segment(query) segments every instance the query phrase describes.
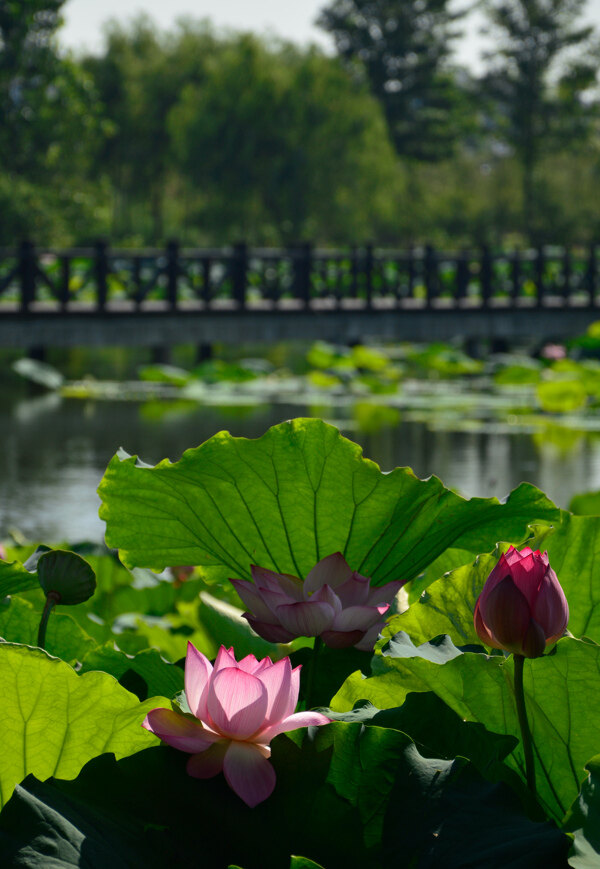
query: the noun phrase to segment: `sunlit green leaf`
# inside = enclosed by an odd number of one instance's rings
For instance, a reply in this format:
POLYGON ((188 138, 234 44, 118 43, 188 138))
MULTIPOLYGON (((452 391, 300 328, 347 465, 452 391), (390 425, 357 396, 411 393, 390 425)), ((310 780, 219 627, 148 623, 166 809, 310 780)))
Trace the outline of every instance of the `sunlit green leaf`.
POLYGON ((595 755, 586 766, 589 775, 582 785, 581 792, 568 814, 564 828, 574 834, 574 842, 568 864, 578 869, 595 869, 600 863, 600 755, 595 755))
POLYGON ((169 706, 167 699, 158 697, 144 704, 119 685, 113 677, 99 672, 88 673, 80 677, 70 666, 40 650, 6 643, 0 645, 0 689, 2 697, 3 742, 0 757, 0 804, 4 805, 11 795, 15 785, 31 773, 41 780, 53 775, 67 779, 75 777, 88 760, 105 752, 114 752, 118 758, 141 750, 154 742, 155 738, 139 726, 148 710, 160 705, 169 706))
POLYGON ((503 505, 495 499, 464 499, 444 487, 436 477, 421 481, 406 467, 383 475, 376 464, 362 457, 360 447, 342 437, 337 429, 318 420, 299 419, 274 427, 258 440, 237 439, 222 431, 197 449, 188 450, 175 465, 166 460, 153 468, 136 463, 135 458, 113 458, 98 490, 104 503, 99 514, 107 521, 107 544, 120 549, 124 563, 161 569, 168 564, 197 564, 221 577, 247 577, 252 563, 304 577, 320 558, 339 550, 353 568, 372 577, 376 583, 415 577, 449 546, 480 552, 491 549, 498 539, 520 539, 532 520, 551 521, 559 512, 543 494, 527 483, 516 488, 503 505))
MULTIPOLYGON (((86 654, 96 647, 96 641, 84 631, 76 621, 67 613, 54 612, 49 620, 46 634, 45 647, 49 654, 60 658, 70 664, 83 659, 86 654)), ((38 631, 42 610, 29 602, 14 596, 7 605, 0 607, 0 637, 9 642, 37 646, 38 631)))
MULTIPOLYGON (((524 680, 527 706, 535 748, 539 797, 551 815, 560 820, 577 795, 585 774, 584 765, 596 749, 600 711, 600 691, 574 689, 574 673, 581 686, 595 685, 600 667, 600 646, 567 638, 557 644, 555 653, 534 659, 526 659, 524 680)), ((513 657, 467 653, 454 656, 442 665, 420 657, 378 657, 373 665, 374 675, 366 680, 353 673, 330 704, 338 711, 348 710, 360 699, 368 700, 380 709, 401 706, 409 691, 433 691, 463 719, 481 723, 492 732, 520 737, 512 690, 513 678, 513 657)), ((520 745, 506 761, 523 775, 524 761, 520 745)))
POLYGON ((170 698, 183 689, 184 681, 184 671, 163 659, 157 649, 150 649, 144 650, 133 656, 126 654, 118 649, 111 642, 92 649, 83 659, 81 669, 77 672, 81 674, 91 671, 104 671, 119 680, 130 670, 137 674, 144 680, 146 687, 144 699, 148 697, 163 696, 170 698))

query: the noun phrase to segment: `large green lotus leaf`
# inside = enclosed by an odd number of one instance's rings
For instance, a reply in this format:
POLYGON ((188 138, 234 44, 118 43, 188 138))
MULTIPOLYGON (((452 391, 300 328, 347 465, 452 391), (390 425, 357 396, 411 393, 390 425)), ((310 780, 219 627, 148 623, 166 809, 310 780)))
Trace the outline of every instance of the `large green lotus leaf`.
POLYGON ((304 577, 322 557, 341 550, 352 567, 378 582, 413 578, 449 546, 476 552, 490 550, 498 539, 521 539, 528 524, 534 520, 551 521, 559 515, 553 504, 536 488, 522 483, 502 505, 497 499, 472 499, 467 501, 444 487, 436 477, 420 481, 410 469, 400 468, 384 475, 375 463, 363 458, 360 447, 342 437, 337 429, 317 419, 298 419, 273 427, 257 440, 234 438, 222 431, 197 448, 186 451, 179 463, 162 462, 154 468, 137 462, 134 457, 114 456, 98 489, 103 502, 99 514, 107 522, 106 544, 120 550, 124 564, 163 569, 165 565, 196 564, 220 576, 248 577, 251 563, 304 577))
POLYGON ((40 587, 36 574, 29 571, 18 561, 8 562, 0 559, 0 600, 7 595, 40 587))
POLYGON ((30 778, 0 816, 0 866, 37 866, 41 869, 54 864, 43 862, 51 846, 81 853, 88 861, 75 864, 91 869, 105 869, 113 864, 106 854, 129 856, 129 838, 123 826, 140 831, 140 855, 132 862, 125 863, 128 869, 144 866, 149 844, 153 844, 155 857, 147 865, 220 869, 232 864, 250 869, 282 869, 290 864, 290 854, 303 854, 325 867, 368 866, 358 812, 325 782, 331 760, 326 733, 325 748, 319 749, 307 738, 301 749, 284 734, 273 741, 272 763, 278 778, 273 796, 251 809, 228 787, 223 774, 204 781, 186 775, 187 754, 164 746, 153 747, 117 761, 110 754, 92 759, 74 781, 49 780, 42 787, 30 778), (38 853, 38 863, 12 860, 16 845, 20 857, 38 853), (92 836, 87 849, 80 839, 82 829, 92 836), (91 833, 94 828, 105 832, 105 843, 91 833), (48 808, 43 814, 38 809, 38 799, 48 808), (43 823, 50 814, 51 830, 43 823))
POLYGON ((364 827, 366 844, 372 847, 383 846, 378 865, 458 868, 484 866, 490 869, 549 869, 563 869, 569 840, 550 824, 533 822, 524 814, 518 797, 504 784, 487 782, 465 759, 447 760, 423 757, 407 734, 392 729, 348 724, 336 729, 334 735, 334 752, 328 779, 338 792, 358 808, 364 827))
MULTIPOLYGON (((449 548, 428 565, 424 571, 417 577, 413 580, 407 588, 410 604, 418 599, 424 589, 428 588, 432 583, 447 573, 467 564, 472 564, 473 560, 473 553, 467 550, 453 548, 449 548)), ((531 531, 527 529, 526 536, 531 536, 531 531)))
POLYGON ((578 637, 586 636, 600 643, 600 584, 598 580, 598 565, 600 558, 600 517, 588 516, 575 516, 561 510, 561 521, 551 530, 541 528, 541 534, 529 545, 533 547, 547 550, 550 563, 556 573, 568 600, 570 617, 568 627, 571 633, 578 637))
MULTIPOLYGON (((568 600, 570 613, 568 629, 577 637, 585 636, 600 642, 600 586, 597 581, 597 565, 600 558, 600 517, 576 516, 561 510, 561 521, 552 526, 537 529, 534 539, 526 542, 534 549, 547 550, 551 566, 556 572, 568 600)), ((473 613, 476 601, 490 572, 497 562, 500 552, 506 551, 508 544, 501 544, 493 556, 480 556, 475 561, 453 570, 428 586, 404 613, 394 616, 383 633, 388 637, 399 631, 406 631, 416 643, 421 643, 438 634, 447 633, 457 645, 480 643, 473 625, 473 613)))
POLYGON ((151 708, 171 705, 165 698, 158 697, 141 704, 111 676, 98 672, 88 673, 80 677, 70 666, 38 649, 5 643, 0 645, 0 690, 2 697, 2 751, 0 755, 0 806, 9 800, 15 785, 31 773, 41 780, 53 775, 69 779, 75 777, 88 760, 107 751, 121 757, 142 750, 156 739, 141 727, 142 720, 151 708))
POLYGON ((600 515, 600 491, 593 491, 579 494, 572 497, 568 505, 569 511, 577 515, 596 516, 600 515))
MULTIPOLYGON (((72 664, 83 659, 86 654, 96 647, 96 641, 86 633, 72 617, 65 613, 52 613, 49 620, 46 634, 45 647, 48 653, 72 664)), ((13 596, 6 605, 0 606, 0 637, 9 642, 36 646, 38 630, 41 616, 41 610, 33 606, 30 602, 13 596)))
POLYGON ((292 856, 290 863, 290 869, 325 869, 321 865, 307 858, 299 856, 292 856))
POLYGON ((586 766, 589 774, 583 785, 580 793, 569 813, 565 823, 565 829, 574 833, 574 841, 568 864, 578 869, 596 869, 600 863, 600 754, 592 758, 586 766))
POLYGON ((324 713, 334 720, 353 722, 399 730, 411 737, 418 747, 421 754, 428 757, 452 759, 458 756, 468 759, 487 778, 504 780, 520 789, 520 781, 514 772, 510 771, 502 762, 514 748, 518 741, 514 737, 492 733, 479 723, 465 721, 452 710, 433 692, 408 694, 403 705, 397 708, 379 710, 369 702, 358 703, 351 712, 337 713, 325 708, 324 713))
POLYGON ((21 785, 17 785, 11 799, 0 814, 0 860, 3 866, 22 867, 29 869, 103 869, 130 869, 139 865, 147 869, 163 869, 170 863, 168 851, 161 849, 153 831, 146 829, 142 821, 125 812, 111 814, 86 804, 85 795, 79 794, 75 797, 53 786, 52 781, 41 783, 30 774, 21 785))
MULTIPOLYGON (((600 646, 566 637, 558 643, 553 654, 525 661, 524 682, 528 712, 535 747, 538 793, 548 812, 560 821, 579 792, 585 773, 585 764, 597 749, 600 714, 600 692, 595 689, 600 668, 600 646)), ((359 700, 364 699, 381 709, 401 706, 409 691, 433 691, 464 720, 481 722, 491 732, 520 737, 513 696, 513 657, 509 656, 462 653, 449 642, 414 648, 406 636, 400 635, 389 646, 387 655, 377 657, 373 664, 374 676, 366 679, 360 674, 352 674, 332 701, 332 709, 346 712, 359 700)), ((520 744, 506 761, 523 776, 524 760, 520 744)))
POLYGON ((475 604, 488 576, 497 562, 497 556, 483 555, 469 564, 451 571, 427 587, 416 601, 403 613, 393 616, 382 631, 385 637, 390 638, 400 631, 405 631, 416 644, 425 643, 432 637, 442 634, 450 636, 453 642, 458 645, 473 644, 482 645, 474 628, 473 615, 475 604))
POLYGON ((161 695, 170 698, 182 690, 184 686, 184 671, 163 659, 157 649, 146 649, 133 656, 128 655, 115 647, 113 643, 107 643, 91 650, 87 656, 83 659, 81 669, 77 672, 81 674, 93 671, 100 671, 108 673, 123 682, 123 677, 127 675, 130 671, 138 675, 144 682, 143 698, 161 695))

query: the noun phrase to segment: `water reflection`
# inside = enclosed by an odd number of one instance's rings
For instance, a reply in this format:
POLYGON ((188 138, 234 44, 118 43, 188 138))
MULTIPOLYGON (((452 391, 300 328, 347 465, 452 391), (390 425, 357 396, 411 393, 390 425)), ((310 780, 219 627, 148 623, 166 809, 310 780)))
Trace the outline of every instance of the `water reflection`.
MULTIPOLYGON (((258 437, 270 426, 291 417, 311 414, 305 407, 287 405, 221 409, 201 406, 144 407, 131 402, 84 402, 49 395, 5 405, 0 411, 0 540, 16 527, 28 538, 53 542, 61 540, 102 539, 103 525, 97 517, 99 501, 95 491, 106 465, 119 446, 153 464, 166 457, 175 462, 186 448, 198 445, 219 430, 226 429, 237 436, 258 437)), ((379 463, 385 471, 402 464, 412 467, 419 477, 433 473, 466 496, 503 496, 524 479, 536 484, 561 506, 567 506, 573 494, 600 487, 600 439, 590 433, 543 430, 533 436, 507 427, 476 431, 439 430, 422 421, 410 421, 398 412, 379 415, 378 424, 364 421, 350 406, 339 409, 319 408, 319 413, 364 447, 365 455, 379 463)))

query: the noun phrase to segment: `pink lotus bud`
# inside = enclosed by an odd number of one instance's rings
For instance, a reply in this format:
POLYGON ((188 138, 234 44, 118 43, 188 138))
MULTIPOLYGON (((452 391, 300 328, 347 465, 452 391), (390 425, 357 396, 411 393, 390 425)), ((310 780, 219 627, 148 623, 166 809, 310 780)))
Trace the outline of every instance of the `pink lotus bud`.
POLYGON ((280 733, 311 725, 327 724, 330 720, 318 712, 295 713, 299 690, 300 667, 292 668, 289 657, 274 663, 267 657, 260 661, 250 654, 237 663, 232 648, 228 650, 221 646, 214 665, 189 642, 185 670, 185 695, 195 719, 169 709, 158 708, 149 712, 142 725, 169 745, 192 755, 187 764, 187 774, 199 778, 210 778, 222 771, 230 787, 251 807, 265 800, 273 791, 276 779, 275 772, 269 761, 271 740, 280 733))
POLYGON ((554 571, 549 565, 547 553, 542 554, 527 547, 519 551, 512 547, 502 556, 490 574, 478 599, 474 613, 474 625, 480 639, 488 646, 532 658, 542 655, 547 644, 553 643, 563 635, 568 622, 569 614, 567 601, 554 571))
POLYGON ((339 552, 324 558, 313 567, 303 583, 297 576, 281 574, 253 565, 251 567, 253 581, 230 579, 248 610, 244 615, 254 630, 262 637, 272 642, 288 642, 299 636, 320 637, 331 649, 357 646, 363 650, 367 638, 371 649, 394 597, 403 583, 397 580, 380 587, 370 588, 370 579, 352 570, 339 552))
POLYGON ((2 544, 0 544, 0 560, 6 560, 7 558, 6 550, 2 544))

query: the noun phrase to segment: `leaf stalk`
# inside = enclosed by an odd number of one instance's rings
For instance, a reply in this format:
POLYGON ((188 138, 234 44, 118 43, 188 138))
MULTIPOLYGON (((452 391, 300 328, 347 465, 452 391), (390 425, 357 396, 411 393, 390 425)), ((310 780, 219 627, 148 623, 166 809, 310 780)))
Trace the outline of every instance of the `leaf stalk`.
POLYGON ((54 591, 50 591, 47 595, 45 605, 41 618, 38 631, 38 637, 37 644, 40 648, 45 649, 45 642, 47 625, 52 608, 60 601, 60 595, 54 591))
POLYGON ((519 654, 514 654, 514 689, 517 713, 521 734, 521 738, 525 759, 526 780, 527 786, 535 800, 536 797, 536 784, 533 745, 527 715, 524 692, 523 681, 523 673, 525 657, 519 654))

